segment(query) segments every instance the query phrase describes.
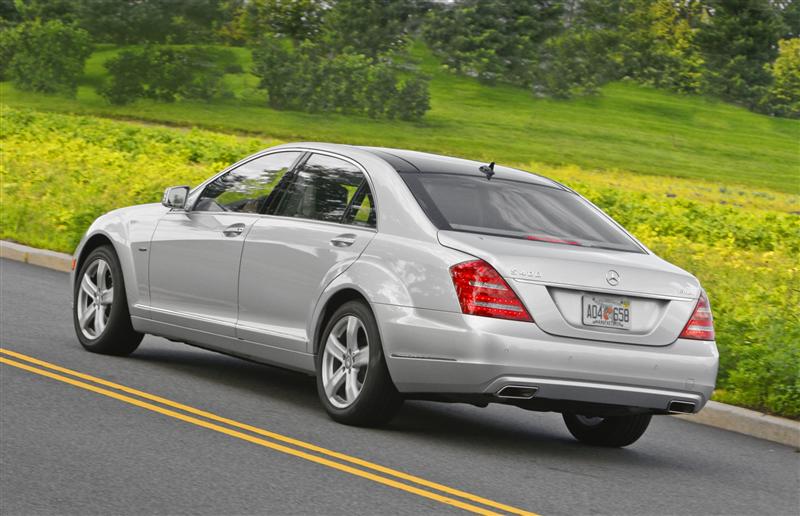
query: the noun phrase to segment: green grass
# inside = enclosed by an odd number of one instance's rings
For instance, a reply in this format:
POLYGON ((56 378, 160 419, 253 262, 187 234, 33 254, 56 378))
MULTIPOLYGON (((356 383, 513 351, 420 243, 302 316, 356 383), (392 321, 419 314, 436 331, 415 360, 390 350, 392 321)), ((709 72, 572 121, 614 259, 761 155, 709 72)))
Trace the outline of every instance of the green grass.
MULTIPOLYGON (((100 46, 87 63, 85 76, 75 99, 18 91, 7 83, 0 84, 0 97, 5 105, 52 111, 88 114, 208 128, 221 131, 253 133, 284 140, 315 140, 401 147, 515 164, 576 165, 585 169, 623 170, 635 173, 700 179, 727 185, 737 184, 791 193, 800 193, 800 121, 771 118, 707 98, 682 96, 627 83, 606 85, 599 96, 563 101, 536 99, 524 89, 503 85, 488 87, 470 78, 448 74, 422 45, 416 45, 411 52, 431 78, 432 109, 420 124, 336 115, 277 111, 266 107, 266 94, 257 88, 258 79, 249 74, 226 75, 225 80, 231 91, 231 96, 210 103, 182 101, 171 104, 141 101, 129 106, 111 106, 94 92, 106 77, 103 62, 119 51, 112 47, 100 46)), ((237 59, 247 70, 251 59, 246 49, 233 49, 237 59)))
MULTIPOLYGON (((789 212, 798 211, 798 196, 775 192, 767 194, 745 188, 711 188, 709 182, 695 179, 669 179, 626 172, 588 171, 574 166, 545 168, 546 173, 566 183, 605 210, 659 255, 698 276, 708 293, 713 307, 721 362, 716 399, 800 419, 800 312, 800 282, 800 217, 789 212)), ((165 186, 198 183, 240 157, 282 141, 86 116, 67 115, 0 106, 0 146, 3 150, 0 166, 0 237, 31 245, 70 252, 96 216, 122 206, 158 201, 165 186)))

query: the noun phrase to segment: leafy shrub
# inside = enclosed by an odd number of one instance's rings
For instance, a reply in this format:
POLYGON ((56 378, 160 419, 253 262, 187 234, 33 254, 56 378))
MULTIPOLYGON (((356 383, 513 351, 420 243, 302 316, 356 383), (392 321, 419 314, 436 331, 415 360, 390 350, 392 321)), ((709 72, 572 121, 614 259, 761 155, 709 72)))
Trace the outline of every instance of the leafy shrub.
POLYGON ((417 120, 422 118, 425 112, 430 109, 430 96, 428 90, 428 84, 426 79, 420 76, 414 76, 405 80, 399 91, 394 107, 394 112, 396 116, 404 120, 417 120))
POLYGON ((776 115, 796 118, 800 118, 800 38, 787 39, 779 42, 779 56, 769 68, 773 76, 773 84, 770 88, 763 102, 766 111, 776 115))
POLYGON ((58 21, 49 21, 45 23, 34 21, 22 24, 15 29, 13 35, 4 36, 3 53, 11 53, 9 49, 13 48, 13 57, 8 64, 8 76, 17 87, 21 89, 47 93, 61 93, 74 95, 86 61, 92 51, 90 38, 87 32, 58 21))
POLYGON ((331 55, 318 45, 306 41, 296 47, 287 41, 267 36, 253 51, 253 73, 260 78, 260 87, 268 91, 270 105, 277 109, 288 109, 312 112, 335 112, 353 114, 363 114, 376 118, 399 118, 407 120, 420 120, 430 107, 427 82, 420 74, 413 72, 401 83, 397 72, 390 62, 371 59, 363 55, 344 53, 331 55))
POLYGON ((210 49, 199 47, 176 48, 148 46, 144 48, 124 51, 104 64, 111 75, 109 80, 98 92, 112 104, 126 104, 141 98, 147 98, 167 102, 173 102, 178 98, 209 100, 223 92, 222 79, 226 66, 218 53, 210 49))
POLYGON ((424 28, 426 40, 448 67, 476 77, 484 83, 507 82, 522 86, 529 86, 541 45, 547 38, 560 32, 563 9, 560 2, 505 0, 464 0, 450 5, 440 6, 429 13, 424 28))
POLYGON ((568 98, 574 95, 597 93, 605 78, 605 72, 610 65, 607 58, 602 54, 603 41, 596 32, 582 31, 571 31, 549 39, 541 47, 539 62, 533 73, 532 84, 533 90, 536 94, 560 98, 568 98))
POLYGON ((13 58, 15 50, 17 35, 17 31, 12 28, 4 28, 0 30, 0 80, 6 80, 8 67, 13 58))
POLYGON ((800 301, 800 270, 794 252, 755 251, 732 248, 725 241, 714 244, 698 243, 681 236, 658 236, 642 228, 637 233, 656 253, 691 272, 700 279, 708 293, 712 306, 720 358, 720 366, 715 399, 800 419, 800 316, 797 311, 800 301))

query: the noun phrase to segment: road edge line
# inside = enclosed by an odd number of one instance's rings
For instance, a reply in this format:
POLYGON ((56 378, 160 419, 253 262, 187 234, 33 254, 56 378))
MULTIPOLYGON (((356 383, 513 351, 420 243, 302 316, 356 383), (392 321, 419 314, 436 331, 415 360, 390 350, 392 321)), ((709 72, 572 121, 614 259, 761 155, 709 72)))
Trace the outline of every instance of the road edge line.
MULTIPOLYGON (((765 414, 757 411, 713 401, 709 401, 699 413, 691 415, 673 415, 673 417, 690 422, 727 430, 800 449, 800 422, 786 418, 765 414)), ((28 246, 0 239, 0 257, 65 272, 71 272, 72 256, 67 254, 28 246)))

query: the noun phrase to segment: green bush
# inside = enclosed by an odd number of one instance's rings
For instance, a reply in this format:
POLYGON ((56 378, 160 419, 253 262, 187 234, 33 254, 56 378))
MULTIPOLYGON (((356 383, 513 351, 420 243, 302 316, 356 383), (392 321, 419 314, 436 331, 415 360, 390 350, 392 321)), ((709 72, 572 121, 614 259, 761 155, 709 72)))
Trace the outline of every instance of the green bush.
POLYGON ((375 118, 400 118, 406 120, 420 120, 430 107, 427 80, 415 71, 407 73, 408 77, 401 84, 398 72, 391 62, 384 60, 375 60, 361 54, 342 53, 330 54, 318 45, 307 41, 297 46, 278 38, 266 36, 253 51, 253 73, 260 78, 260 88, 266 89, 269 95, 269 104, 276 109, 287 109, 311 112, 334 112, 350 114, 362 114, 375 118))
POLYGON ((430 109, 430 98, 427 79, 417 75, 406 79, 403 84, 396 99, 393 112, 398 118, 411 121, 421 119, 425 113, 430 109))
POLYGON ((13 34, 3 36, 2 53, 14 54, 8 65, 7 74, 14 84, 20 89, 46 93, 61 93, 74 95, 86 61, 92 51, 91 41, 87 31, 56 21, 41 22, 34 21, 22 24, 15 28, 13 34))
POLYGON ((225 72, 225 62, 232 59, 220 51, 199 47, 176 48, 153 46, 148 46, 143 48, 124 51, 105 63, 110 75, 109 81, 100 88, 99 93, 113 104, 126 104, 141 98, 147 98, 165 102, 173 102, 179 98, 208 100, 223 93, 222 77, 225 72))
POLYGON ((9 65, 12 60, 14 55, 17 37, 17 31, 12 28, 4 28, 0 30, 0 80, 6 80, 9 65))
POLYGON ((557 98, 568 98, 574 95, 589 94, 596 94, 607 78, 605 73, 612 63, 602 54, 603 40, 598 33, 587 31, 572 31, 550 38, 541 46, 538 65, 533 73, 532 88, 535 94, 557 98))
POLYGON ((779 41, 779 56, 769 68, 773 76, 773 83, 763 101, 765 111, 781 116, 800 118, 800 38, 779 41))

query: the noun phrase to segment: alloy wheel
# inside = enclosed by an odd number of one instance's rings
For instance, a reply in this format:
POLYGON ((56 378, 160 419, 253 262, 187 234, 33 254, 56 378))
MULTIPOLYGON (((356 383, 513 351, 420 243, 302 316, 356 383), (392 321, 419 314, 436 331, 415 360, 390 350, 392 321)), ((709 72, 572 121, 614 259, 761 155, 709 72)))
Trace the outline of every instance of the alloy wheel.
POLYGON ((332 328, 326 340, 323 352, 322 363, 322 383, 329 402, 335 407, 340 409, 347 408, 355 402, 362 390, 368 370, 369 358, 369 340, 363 322, 357 317, 353 315, 344 315, 332 328))
POLYGON ((79 328, 86 338, 94 340, 98 338, 106 328, 110 314, 114 295, 113 279, 109 265, 104 259, 97 259, 88 266, 81 279, 76 305, 79 328))

